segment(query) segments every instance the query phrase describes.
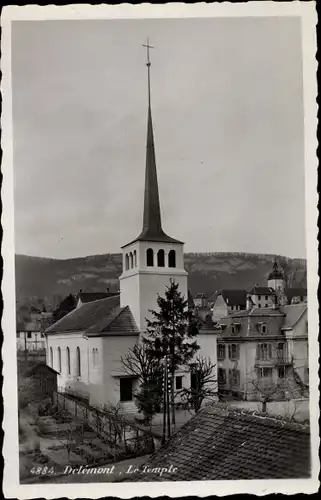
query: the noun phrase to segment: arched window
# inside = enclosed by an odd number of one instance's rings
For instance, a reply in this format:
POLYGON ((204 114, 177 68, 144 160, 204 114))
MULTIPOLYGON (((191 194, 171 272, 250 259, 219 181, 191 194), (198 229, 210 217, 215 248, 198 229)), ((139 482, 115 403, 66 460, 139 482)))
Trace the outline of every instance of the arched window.
POLYGON ((127 253, 125 256, 125 270, 128 270, 129 268, 129 257, 127 253))
POLYGON ((134 253, 130 252, 130 268, 133 268, 133 254, 134 253))
POLYGON ((62 348, 58 347, 58 370, 60 374, 62 370, 61 357, 61 349, 62 348))
POLYGON ((170 250, 169 254, 168 255, 168 263, 169 267, 173 267, 172 268, 176 267, 176 255, 175 250, 170 250))
POLYGON ((97 348, 93 348, 92 353, 92 361, 93 367, 97 367, 99 364, 99 353, 97 348))
POLYGON ((76 352, 76 376, 79 377, 81 376, 81 366, 80 351, 79 347, 77 347, 76 352))
POLYGON ((51 367, 53 368, 53 350, 51 346, 50 348, 50 352, 49 350, 50 354, 50 358, 49 362, 51 367))
POLYGON ((77 347, 76 352, 76 374, 79 378, 81 375, 81 362, 80 349, 81 348, 77 347))
POLYGON ((147 266, 153 266, 154 264, 154 254, 153 249, 149 248, 146 252, 146 262, 147 266))
POLYGON ((164 267, 165 265, 165 253, 163 249, 160 249, 157 254, 157 263, 158 267, 164 267))
POLYGON ((135 249, 133 256, 134 254, 134 267, 137 267, 137 254, 135 249))
POLYGON ((70 350, 68 346, 66 349, 66 356, 67 370, 67 374, 70 375, 71 373, 70 355, 70 350))

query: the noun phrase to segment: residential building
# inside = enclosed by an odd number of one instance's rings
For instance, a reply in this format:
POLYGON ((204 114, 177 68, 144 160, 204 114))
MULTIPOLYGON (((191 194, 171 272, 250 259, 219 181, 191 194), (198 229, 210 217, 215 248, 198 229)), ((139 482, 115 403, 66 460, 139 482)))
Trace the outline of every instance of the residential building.
POLYGON ((127 476, 124 481, 140 481, 144 482, 155 481, 246 480, 260 480, 309 478, 311 473, 310 440, 310 428, 308 423, 293 422, 279 417, 273 417, 262 414, 257 411, 247 411, 243 409, 227 408, 220 405, 213 407, 207 407, 203 409, 180 428, 166 445, 155 452, 146 462, 147 473, 141 473, 145 466, 141 465, 137 474, 133 473, 127 476))
MULTIPOLYGON (((178 284, 181 295, 191 304, 187 286, 187 273, 184 267, 184 243, 167 235, 162 228, 160 203, 157 177, 150 95, 150 66, 148 63, 148 109, 143 226, 140 235, 122 247, 122 257, 123 269, 120 278, 120 293, 88 297, 89 294, 79 293, 77 307, 46 330, 47 346, 47 364, 59 372, 58 386, 63 390, 77 393, 92 404, 121 403, 126 412, 136 411, 133 394, 137 384, 137 379, 127 373, 122 362, 128 351, 141 342, 141 336, 146 334, 146 318, 152 319, 151 310, 158 310, 158 295, 163 296, 172 279, 178 284)), ((210 326, 202 327, 198 342, 202 349, 197 353, 211 359, 212 364, 216 366, 216 332, 210 326)), ((190 387, 193 379, 189 369, 177 371, 176 388, 190 387)))
POLYGON ((277 295, 274 289, 270 287, 256 286, 249 291, 248 296, 248 301, 252 301, 247 304, 248 308, 253 306, 259 308, 270 308, 274 307, 277 303, 277 295))
POLYGON ((45 340, 42 315, 46 313, 31 313, 29 321, 17 320, 16 334, 17 350, 20 351, 35 351, 44 350, 46 346, 45 344, 45 340))
POLYGON ((48 398, 53 398, 53 393, 57 391, 57 382, 58 372, 50 367, 44 363, 39 363, 26 372, 25 376, 28 378, 32 378, 35 382, 35 390, 37 391, 37 395, 43 398, 50 397, 48 398))
POLYGON ((218 322, 221 318, 227 315, 232 312, 246 309, 247 298, 247 294, 246 290, 238 289, 225 289, 217 292, 212 309, 212 317, 214 322, 218 322))
POLYGON ((203 293, 197 293, 194 298, 194 302, 195 308, 207 308, 208 304, 208 301, 206 295, 203 293))
POLYGON ((218 337, 217 355, 218 361, 218 385, 220 394, 228 394, 241 399, 250 400, 261 400, 264 395, 269 395, 274 399, 283 399, 287 397, 306 397, 308 392, 308 342, 307 319, 307 305, 292 305, 278 308, 253 308, 231 314, 220 320, 221 328, 221 333, 218 337))

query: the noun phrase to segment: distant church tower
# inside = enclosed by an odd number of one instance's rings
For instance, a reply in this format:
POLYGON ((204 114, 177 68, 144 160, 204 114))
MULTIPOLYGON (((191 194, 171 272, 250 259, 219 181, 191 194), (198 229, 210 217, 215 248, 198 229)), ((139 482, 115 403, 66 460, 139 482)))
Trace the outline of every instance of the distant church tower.
POLYGON ((276 293, 279 305, 285 305, 286 303, 285 288, 285 281, 283 272, 278 266, 277 262, 275 261, 273 265, 273 269, 271 273, 269 274, 268 279, 268 287, 273 289, 276 293))
POLYGON ((269 274, 268 279, 268 286, 269 288, 273 288, 275 291, 282 290, 284 291, 285 286, 285 282, 283 273, 278 267, 278 265, 276 261, 275 261, 273 265, 273 269, 271 273, 269 274))
POLYGON ((151 318, 150 310, 158 310, 157 301, 158 294, 164 296, 166 286, 170 286, 170 281, 172 277, 179 286, 179 290, 186 300, 188 296, 187 285, 187 273, 184 268, 184 258, 183 243, 170 237, 163 231, 161 221, 161 214, 156 165, 150 94, 150 73, 149 46, 147 41, 148 98, 147 140, 143 224, 142 232, 136 239, 122 247, 123 265, 123 271, 120 277, 120 303, 121 307, 128 305, 131 309, 137 325, 141 332, 145 331, 146 326, 145 317, 151 318))

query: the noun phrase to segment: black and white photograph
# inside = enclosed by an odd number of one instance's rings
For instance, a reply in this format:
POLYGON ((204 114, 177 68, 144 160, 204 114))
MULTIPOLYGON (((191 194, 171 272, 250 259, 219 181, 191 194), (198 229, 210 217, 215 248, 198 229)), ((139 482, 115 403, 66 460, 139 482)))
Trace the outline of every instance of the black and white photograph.
POLYGON ((19 498, 98 497, 111 495, 128 498, 134 495, 168 496, 244 493, 312 493, 318 490, 318 356, 316 138, 316 16, 314 2, 251 2, 232 4, 7 7, 2 17, 3 173, 3 332, 5 431, 5 485, 8 495, 19 498))

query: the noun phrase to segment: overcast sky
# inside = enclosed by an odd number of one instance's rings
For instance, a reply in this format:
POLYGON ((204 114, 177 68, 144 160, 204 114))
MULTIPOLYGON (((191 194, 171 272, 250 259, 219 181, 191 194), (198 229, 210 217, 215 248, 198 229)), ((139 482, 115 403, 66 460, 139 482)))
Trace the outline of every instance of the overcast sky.
POLYGON ((119 251, 120 246, 138 236, 142 225, 147 109, 147 78, 143 45, 148 34, 156 50, 151 50, 152 66, 152 102, 157 164, 164 229, 169 235, 185 242, 185 251, 210 252, 222 251, 275 253, 305 258, 303 114, 300 22, 298 18, 210 18, 201 19, 14 22, 12 33, 12 64, 16 253, 64 258, 119 251))

